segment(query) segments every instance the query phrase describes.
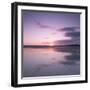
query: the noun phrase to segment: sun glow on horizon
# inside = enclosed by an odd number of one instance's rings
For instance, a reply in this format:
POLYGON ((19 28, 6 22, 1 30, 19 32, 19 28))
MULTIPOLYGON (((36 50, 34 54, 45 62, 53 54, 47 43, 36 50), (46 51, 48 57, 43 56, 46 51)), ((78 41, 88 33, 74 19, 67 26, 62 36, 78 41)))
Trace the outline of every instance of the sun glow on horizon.
POLYGON ((79 41, 80 33, 80 29, 78 27, 80 27, 80 14, 64 13, 60 12, 62 13, 53 12, 53 14, 49 12, 43 12, 31 11, 33 10, 29 11, 28 9, 28 11, 22 10, 22 19, 23 23, 22 21, 23 29, 22 27, 23 33, 23 45, 36 45, 36 46, 40 45, 45 46, 43 45, 51 46, 60 45, 75 44, 79 44, 80 40, 79 41), (78 32, 77 29, 78 28, 78 32))
POLYGON ((51 46, 54 46, 54 44, 52 42, 47 45, 51 46))

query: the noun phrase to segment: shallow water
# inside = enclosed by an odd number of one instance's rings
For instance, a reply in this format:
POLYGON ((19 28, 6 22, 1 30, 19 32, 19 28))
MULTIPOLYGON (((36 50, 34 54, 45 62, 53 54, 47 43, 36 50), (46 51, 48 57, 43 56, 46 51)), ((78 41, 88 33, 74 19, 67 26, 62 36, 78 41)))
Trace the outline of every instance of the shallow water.
POLYGON ((29 77, 48 76, 63 75, 79 75, 80 73, 80 47, 78 46, 62 46, 60 47, 49 47, 41 48, 43 47, 35 48, 33 47, 23 48, 23 55, 22 70, 22 77, 29 77))

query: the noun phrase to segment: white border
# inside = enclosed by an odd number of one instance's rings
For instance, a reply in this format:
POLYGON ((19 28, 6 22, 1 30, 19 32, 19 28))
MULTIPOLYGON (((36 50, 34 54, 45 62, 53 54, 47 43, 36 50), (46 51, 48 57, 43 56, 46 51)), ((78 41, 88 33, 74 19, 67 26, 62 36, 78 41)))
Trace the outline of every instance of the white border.
POLYGON ((85 10, 83 9, 79 9, 63 8, 45 7, 28 6, 27 6, 18 6, 18 84, 25 84, 40 83, 55 82, 59 82, 70 81, 74 81, 85 80, 85 10), (80 46, 81 44, 80 51, 81 53, 80 54, 81 58, 80 56, 80 66, 81 64, 80 69, 80 75, 70 75, 66 76, 68 75, 64 76, 56 76, 40 77, 33 77, 22 79, 21 78, 21 11, 22 9, 27 10, 33 10, 48 11, 59 11, 68 12, 72 12, 81 13, 80 20, 80 31, 81 29, 80 34, 80 39, 81 37, 80 42, 80 46))

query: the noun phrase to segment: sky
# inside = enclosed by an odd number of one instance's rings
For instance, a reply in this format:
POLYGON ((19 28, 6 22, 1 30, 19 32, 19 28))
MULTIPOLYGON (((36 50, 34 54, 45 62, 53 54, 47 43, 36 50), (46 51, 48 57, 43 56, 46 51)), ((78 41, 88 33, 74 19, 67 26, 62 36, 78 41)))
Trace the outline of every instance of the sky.
POLYGON ((23 45, 51 45, 49 46, 58 45, 67 45, 76 44, 80 45, 80 13, 76 13, 64 12, 55 12, 39 11, 23 10, 22 11, 22 22, 23 38, 23 45))

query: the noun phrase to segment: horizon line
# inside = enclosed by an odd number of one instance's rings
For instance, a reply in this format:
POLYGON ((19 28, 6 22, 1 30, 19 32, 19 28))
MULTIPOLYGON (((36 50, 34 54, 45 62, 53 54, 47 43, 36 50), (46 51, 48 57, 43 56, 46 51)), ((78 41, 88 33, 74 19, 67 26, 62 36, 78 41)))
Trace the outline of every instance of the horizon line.
POLYGON ((49 45, 22 45, 25 47, 51 47, 64 46, 80 46, 80 44, 72 44, 68 45, 51 45, 53 46, 49 45))

